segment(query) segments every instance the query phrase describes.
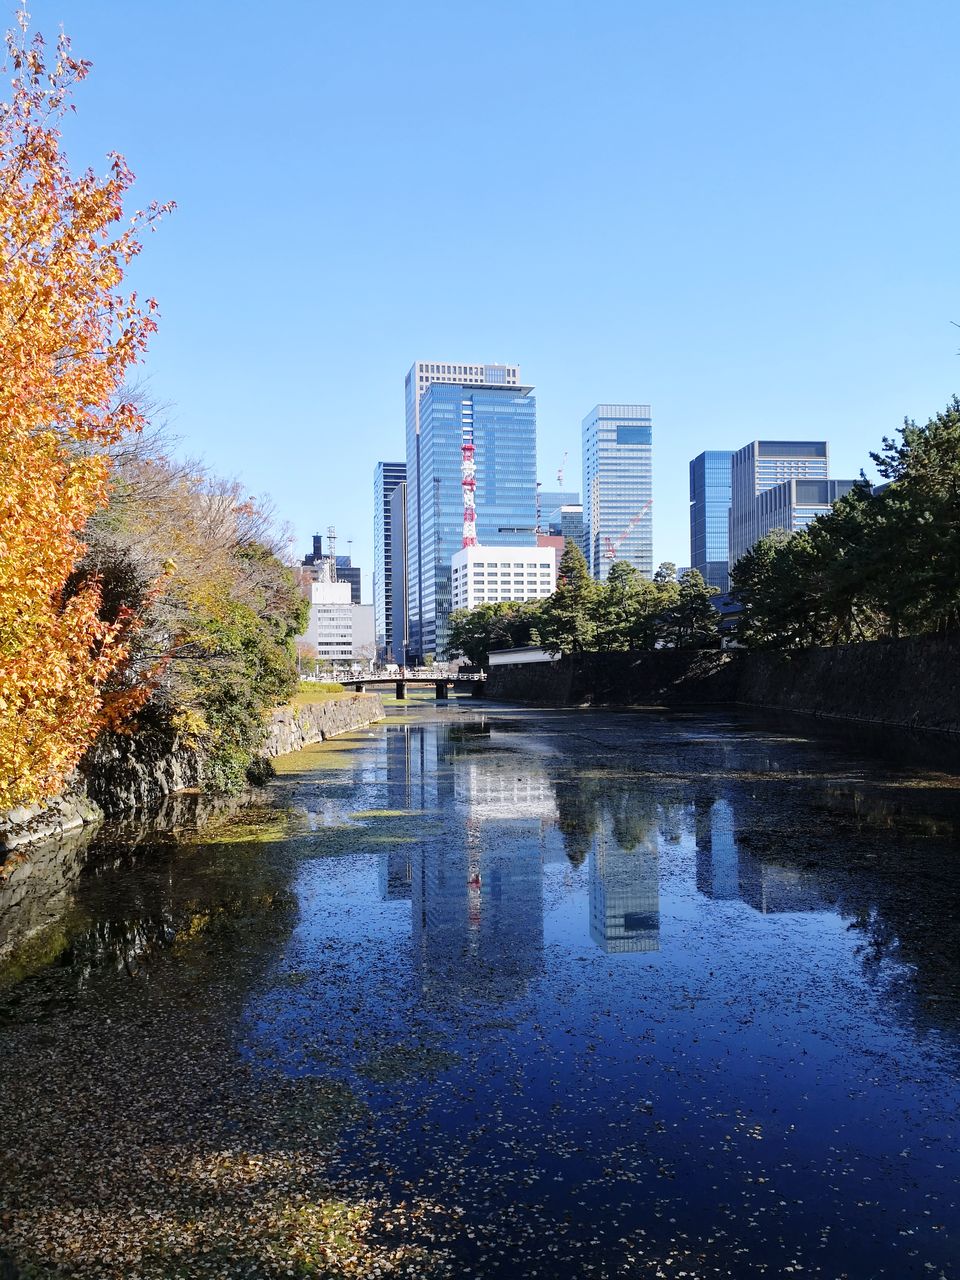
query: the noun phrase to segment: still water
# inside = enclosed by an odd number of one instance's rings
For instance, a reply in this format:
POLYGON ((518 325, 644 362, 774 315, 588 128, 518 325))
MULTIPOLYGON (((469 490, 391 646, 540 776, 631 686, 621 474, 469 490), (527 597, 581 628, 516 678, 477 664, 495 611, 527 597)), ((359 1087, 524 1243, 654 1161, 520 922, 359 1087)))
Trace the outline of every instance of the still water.
POLYGON ((30 892, 0 898, 0 1247, 31 1276, 444 1275, 470 1277, 812 1276, 861 1278, 960 1275, 960 858, 960 769, 937 743, 925 748, 737 717, 537 711, 426 703, 392 709, 387 722, 284 759, 280 779, 246 808, 205 819, 183 807, 151 827, 103 830, 75 852, 76 879, 38 872, 30 892))

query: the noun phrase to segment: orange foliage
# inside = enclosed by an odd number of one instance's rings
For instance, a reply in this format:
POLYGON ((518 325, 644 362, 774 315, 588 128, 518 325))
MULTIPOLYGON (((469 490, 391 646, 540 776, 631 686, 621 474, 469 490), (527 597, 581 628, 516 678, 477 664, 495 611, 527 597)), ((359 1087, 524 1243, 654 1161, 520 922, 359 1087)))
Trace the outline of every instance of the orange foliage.
POLYGON ((56 126, 90 65, 73 58, 64 36, 48 66, 41 37, 29 41, 22 31, 8 36, 9 57, 14 73, 12 99, 0 106, 0 809, 55 793, 100 728, 137 703, 139 692, 128 689, 110 706, 103 685, 125 657, 125 643, 137 619, 126 613, 108 625, 97 615, 101 596, 95 580, 68 597, 64 588, 83 552, 82 531, 89 516, 106 503, 109 474, 106 448, 140 424, 136 408, 120 399, 124 376, 155 328, 153 299, 141 307, 135 296, 120 293, 125 268, 140 250, 139 231, 164 211, 156 205, 119 226, 132 176, 121 157, 112 155, 110 176, 70 175, 56 126))

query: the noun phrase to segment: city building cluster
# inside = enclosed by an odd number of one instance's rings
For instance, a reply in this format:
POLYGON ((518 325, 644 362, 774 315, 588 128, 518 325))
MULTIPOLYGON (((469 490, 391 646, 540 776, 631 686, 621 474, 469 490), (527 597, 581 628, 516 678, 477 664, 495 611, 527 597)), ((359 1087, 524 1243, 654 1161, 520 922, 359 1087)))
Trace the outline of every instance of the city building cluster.
MULTIPOLYGON (((444 656, 450 613, 480 604, 541 599, 555 591, 559 560, 568 540, 581 547, 592 577, 603 582, 615 560, 627 561, 646 577, 653 576, 653 423, 649 404, 597 404, 582 420, 582 492, 564 488, 565 454, 557 472, 557 489, 547 491, 537 480, 536 399, 515 364, 416 362, 405 377, 405 460, 377 462, 374 475, 374 565, 372 606, 360 603, 360 570, 335 552, 335 533, 329 529, 326 555, 319 534, 300 571, 311 606, 310 626, 301 640, 305 653, 323 662, 420 664, 444 656)), ((829 448, 826 441, 756 441, 737 449, 704 451, 690 462, 690 565, 711 585, 726 593, 732 566, 761 536, 773 529, 800 530, 856 483, 829 478, 829 448)))

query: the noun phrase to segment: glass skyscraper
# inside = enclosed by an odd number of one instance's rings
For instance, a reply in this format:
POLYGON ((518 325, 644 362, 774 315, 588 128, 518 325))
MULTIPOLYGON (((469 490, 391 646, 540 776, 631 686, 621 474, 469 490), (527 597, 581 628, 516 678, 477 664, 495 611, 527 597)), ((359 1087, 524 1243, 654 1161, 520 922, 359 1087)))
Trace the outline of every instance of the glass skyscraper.
POLYGON ((825 480, 829 478, 829 450, 827 441, 792 441, 768 440, 751 442, 734 453, 731 459, 731 506, 730 510, 728 562, 730 569, 755 544, 765 530, 760 529, 758 495, 788 480, 825 480))
POLYGON ((374 603, 377 656, 381 660, 392 654, 393 612, 393 593, 397 566, 394 562, 394 545, 391 509, 391 494, 406 478, 406 465, 401 462, 378 462, 375 469, 374 485, 374 603))
POLYGON ((442 654, 446 640, 447 621, 451 607, 451 559, 462 543, 463 505, 461 482, 461 445, 471 441, 475 447, 477 535, 481 546, 536 546, 536 407, 531 387, 521 386, 517 366, 416 363, 407 376, 407 584, 409 651, 414 660, 442 654))
POLYGON ((652 421, 650 405, 600 404, 582 422, 582 445, 584 492, 584 531, 591 574, 597 580, 605 581, 610 565, 616 560, 626 560, 649 579, 653 572, 652 508, 652 421))
POLYGON ((731 502, 731 475, 732 451, 705 451, 690 462, 690 567, 699 571, 707 584, 726 592, 729 588, 728 558, 729 544, 729 513, 731 502))

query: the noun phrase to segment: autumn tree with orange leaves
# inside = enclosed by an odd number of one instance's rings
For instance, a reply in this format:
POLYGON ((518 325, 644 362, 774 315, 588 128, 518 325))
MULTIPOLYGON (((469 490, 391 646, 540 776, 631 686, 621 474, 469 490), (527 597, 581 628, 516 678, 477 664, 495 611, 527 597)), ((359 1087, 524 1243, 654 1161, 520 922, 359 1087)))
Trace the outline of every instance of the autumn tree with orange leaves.
POLYGON ((155 329, 155 304, 122 291, 125 269, 140 250, 140 234, 165 210, 156 205, 125 220, 124 201, 133 179, 122 157, 112 154, 109 176, 72 175, 62 152, 59 125, 90 65, 73 57, 65 36, 49 58, 39 35, 28 39, 24 14, 18 31, 7 36, 12 94, 0 107, 0 606, 0 810, 55 794, 100 729, 128 713, 144 696, 142 689, 122 685, 107 694, 107 680, 123 661, 136 616, 127 608, 108 621, 100 616, 100 585, 94 576, 69 593, 66 587, 84 551, 83 530, 90 516, 106 504, 109 486, 109 446, 141 425, 137 409, 123 398, 124 379, 155 329))

